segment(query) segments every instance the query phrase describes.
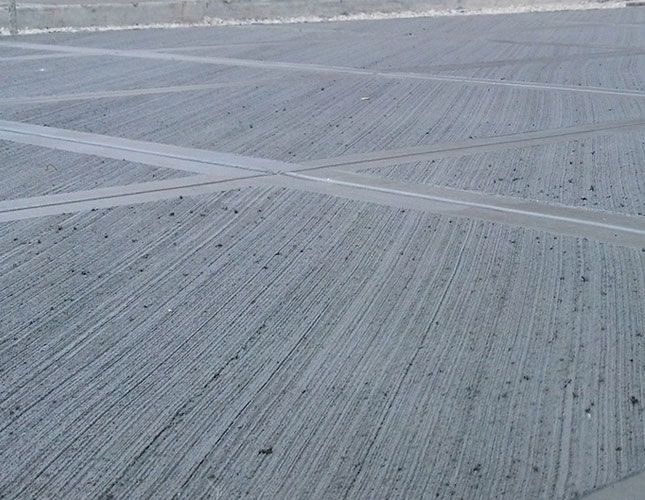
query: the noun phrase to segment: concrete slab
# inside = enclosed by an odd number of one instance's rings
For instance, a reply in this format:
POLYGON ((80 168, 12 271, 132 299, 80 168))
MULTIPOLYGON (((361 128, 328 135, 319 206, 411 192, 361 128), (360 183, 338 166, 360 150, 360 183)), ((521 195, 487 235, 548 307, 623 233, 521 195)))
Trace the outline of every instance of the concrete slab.
POLYGON ((644 387, 645 281, 644 88, 642 84, 643 8, 597 11, 267 26, 50 34, 0 40, 0 182, 8 197, 0 202, 0 495, 9 498, 267 497, 276 498, 575 498, 591 493, 633 492, 645 467, 644 387), (41 173, 40 164, 51 161, 62 168, 41 173))
POLYGON ((3 450, 13 455, 0 470, 9 495, 38 495, 53 490, 64 496, 94 495, 188 494, 342 496, 372 497, 379 492, 436 496, 569 497, 643 467, 640 368, 645 311, 639 298, 645 291, 643 252, 486 223, 440 217, 283 190, 253 189, 219 195, 4 224, 2 246, 3 300, 15 313, 3 319, 3 450))
MULTIPOLYGON (((644 39, 638 23, 642 21, 642 9, 634 8, 626 10, 618 9, 605 10, 596 13, 578 12, 539 13, 486 16, 468 16, 388 20, 329 22, 321 24, 291 24, 236 26, 219 27, 215 30, 207 28, 174 29, 170 32, 154 30, 95 33, 54 33, 29 36, 30 40, 64 44, 68 40, 79 41, 83 46, 122 48, 155 48, 248 42, 275 42, 296 37, 315 41, 326 38, 333 43, 338 37, 369 38, 381 48, 383 40, 395 39, 396 43, 386 48, 392 52, 413 33, 410 43, 423 42, 425 51, 432 51, 433 56, 442 56, 434 52, 434 46, 451 46, 457 41, 474 50, 478 47, 468 30, 476 28, 478 35, 477 42, 484 43, 502 38, 528 43, 533 47, 539 47, 544 44, 554 44, 561 49, 573 45, 586 50, 592 49, 596 46, 608 47, 641 46, 644 39)), ((296 46, 292 48, 296 53, 303 48, 296 46)), ((350 58, 358 56, 352 52, 346 55, 350 58)), ((406 54, 406 58, 418 57, 414 54, 406 54)))

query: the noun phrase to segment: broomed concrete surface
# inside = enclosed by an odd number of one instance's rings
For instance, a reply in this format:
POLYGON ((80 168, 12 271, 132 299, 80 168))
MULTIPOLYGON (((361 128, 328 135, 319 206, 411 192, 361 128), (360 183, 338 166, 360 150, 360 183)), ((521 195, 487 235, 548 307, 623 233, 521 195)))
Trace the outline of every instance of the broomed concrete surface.
POLYGON ((576 498, 595 491, 593 498, 612 498, 644 488, 641 472, 645 467, 645 216, 645 8, 429 19, 24 36, 0 41, 0 277, 0 495, 6 498, 258 498, 576 498))

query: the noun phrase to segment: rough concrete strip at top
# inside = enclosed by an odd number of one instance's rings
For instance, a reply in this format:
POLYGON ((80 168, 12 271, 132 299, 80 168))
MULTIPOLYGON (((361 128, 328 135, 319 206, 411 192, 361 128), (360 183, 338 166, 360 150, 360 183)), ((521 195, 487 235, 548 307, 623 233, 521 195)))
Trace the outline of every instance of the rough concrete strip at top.
POLYGON ((367 1, 363 0, 325 1, 294 0, 275 2, 266 1, 260 2, 239 1, 213 2, 208 0, 138 1, 114 0, 83 2, 60 0, 41 2, 18 2, 17 8, 9 9, 9 15, 0 20, 0 26, 10 26, 10 32, 47 32, 63 30, 111 30, 128 28, 163 27, 195 25, 269 23, 317 22, 330 19, 345 20, 358 20, 367 17, 385 19, 444 15, 488 13, 506 14, 523 12, 620 8, 625 6, 625 2, 609 2, 565 0, 555 3, 545 0, 532 0, 521 5, 512 0, 462 0, 459 4, 461 10, 456 11, 454 2, 443 0, 367 1))
POLYGON ((244 171, 254 173, 273 173, 290 169, 292 165, 279 161, 266 159, 243 157, 235 154, 214 152, 209 151, 121 138, 9 121, 0 120, 0 139, 75 152, 128 160, 151 165, 172 168, 227 178, 240 176, 244 171))
POLYGON ((267 69, 268 68, 319 73, 329 73, 399 79, 409 79, 447 82, 474 85, 499 86, 543 90, 640 97, 645 97, 645 92, 641 91, 624 89, 611 89, 600 87, 556 85, 534 82, 529 82, 466 77, 407 72, 390 72, 338 66, 270 61, 221 57, 205 57, 180 54, 169 54, 147 50, 123 50, 94 48, 2 41, 3 46, 90 55, 106 55, 122 57, 177 61, 267 69))

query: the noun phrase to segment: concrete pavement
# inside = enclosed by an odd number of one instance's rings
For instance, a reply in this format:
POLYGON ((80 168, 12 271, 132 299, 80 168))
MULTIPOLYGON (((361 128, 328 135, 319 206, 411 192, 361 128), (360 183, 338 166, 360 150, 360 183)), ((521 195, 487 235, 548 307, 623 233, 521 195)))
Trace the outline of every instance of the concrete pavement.
POLYGON ((36 35, 0 40, 0 269, 0 381, 0 494, 8 498, 254 497, 327 498, 564 498, 638 491, 645 464, 644 387, 645 279, 645 8, 614 10, 330 23, 36 35))

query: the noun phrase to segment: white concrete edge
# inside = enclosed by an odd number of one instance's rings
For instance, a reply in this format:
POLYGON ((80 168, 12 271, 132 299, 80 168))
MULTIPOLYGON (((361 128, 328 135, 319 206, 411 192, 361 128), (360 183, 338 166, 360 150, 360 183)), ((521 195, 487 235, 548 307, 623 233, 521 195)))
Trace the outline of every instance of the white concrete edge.
MULTIPOLYGON (((325 22, 424 18, 483 15, 519 14, 524 13, 590 10, 623 8, 627 6, 627 1, 609 2, 582 2, 578 4, 564 3, 557 3, 538 5, 524 5, 496 8, 470 9, 433 9, 421 11, 381 12, 325 16, 307 16, 268 18, 229 19, 205 17, 202 21, 194 23, 169 23, 101 26, 24 29, 18 31, 22 35, 62 32, 68 33, 155 29, 172 29, 193 27, 238 26, 257 24, 271 25, 280 24, 317 23, 325 22)), ((0 28, 0 36, 9 36, 9 29, 0 28)))

